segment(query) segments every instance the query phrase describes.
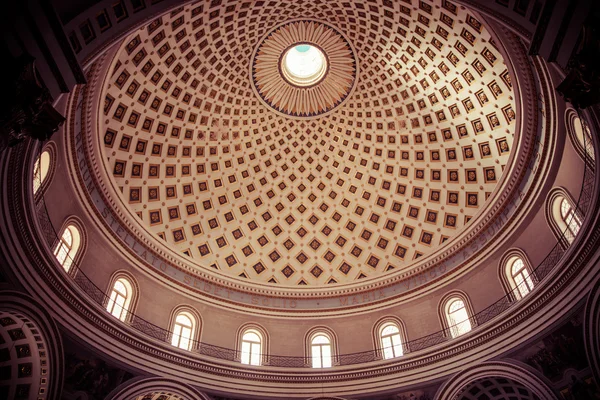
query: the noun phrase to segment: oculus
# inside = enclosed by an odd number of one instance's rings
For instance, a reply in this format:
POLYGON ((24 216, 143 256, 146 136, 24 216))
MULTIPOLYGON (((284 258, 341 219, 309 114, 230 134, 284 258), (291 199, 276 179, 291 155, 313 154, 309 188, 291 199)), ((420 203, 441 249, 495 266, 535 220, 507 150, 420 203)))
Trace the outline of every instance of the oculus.
POLYGON ((281 115, 298 118, 311 118, 325 115, 331 112, 345 101, 356 86, 357 69, 358 65, 353 47, 347 39, 335 28, 325 23, 314 20, 294 20, 274 28, 260 41, 254 51, 250 65, 250 74, 253 91, 264 104, 281 115))
POLYGON ((328 62, 324 53, 318 48, 309 44, 299 44, 285 51, 280 62, 280 67, 282 75, 290 84, 302 87, 311 86, 321 81, 326 76, 328 62))

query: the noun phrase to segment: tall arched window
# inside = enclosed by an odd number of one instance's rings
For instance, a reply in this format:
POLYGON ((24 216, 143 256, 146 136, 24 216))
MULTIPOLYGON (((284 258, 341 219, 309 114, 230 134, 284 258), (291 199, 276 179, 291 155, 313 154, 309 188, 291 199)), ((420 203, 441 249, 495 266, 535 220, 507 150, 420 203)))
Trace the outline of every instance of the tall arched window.
POLYGON ((515 292, 519 298, 523 297, 533 290, 534 285, 533 280, 524 261, 520 257, 515 257, 510 264, 510 273, 511 279, 515 286, 516 291, 515 292))
POLYGON ((37 193, 46 179, 50 168, 51 159, 51 155, 49 150, 45 150, 38 158, 34 164, 33 183, 33 191, 34 195, 37 193))
POLYGON ((115 282, 113 286, 109 300, 107 304, 107 311, 120 320, 125 322, 128 315, 133 294, 133 288, 130 282, 125 278, 118 278, 115 282))
POLYGON ((532 291, 537 281, 526 254, 521 249, 513 248, 506 252, 503 256, 500 265, 500 278, 506 292, 515 300, 520 300, 532 291))
POLYGON ((242 336, 241 349, 241 363, 249 365, 261 365, 262 349, 262 335, 257 331, 253 329, 249 329, 244 332, 242 336))
POLYGON ((171 345, 190 351, 195 332, 196 324, 197 323, 195 317, 190 313, 186 311, 180 311, 175 317, 172 330, 172 334, 171 345))
POLYGON ((325 332, 319 332, 314 334, 311 340, 311 350, 312 368, 327 368, 332 366, 332 353, 331 338, 325 332))
POLYGON ((81 236, 79 231, 75 226, 70 224, 65 228, 57 245, 54 250, 54 254, 59 263, 62 265, 66 272, 70 271, 72 264, 81 244, 81 236))
POLYGON ((390 322, 383 325, 380 331, 381 348, 383 352, 384 359, 390 359, 402 356, 403 354, 402 339, 400 334, 400 330, 395 323, 390 322))
POLYGON ((592 133, 590 127, 585 120, 581 119, 576 111, 572 109, 567 109, 565 117, 566 128, 573 146, 581 158, 589 162, 591 167, 593 168, 595 157, 592 133))
POLYGON ((562 198, 560 205, 560 214, 562 219, 566 225, 568 230, 567 234, 571 234, 573 238, 578 234, 582 224, 580 217, 576 213, 574 208, 566 198, 562 198))
POLYGON ((444 310, 448 328, 452 337, 455 338, 471 331, 472 327, 469 317, 469 312, 465 303, 465 300, 459 297, 450 297, 445 303, 444 310))
POLYGON ((558 187, 554 187, 548 194, 546 205, 546 217, 550 227, 563 246, 567 247, 572 243, 582 227, 582 215, 580 211, 575 208, 575 203, 569 193, 564 188, 558 187))

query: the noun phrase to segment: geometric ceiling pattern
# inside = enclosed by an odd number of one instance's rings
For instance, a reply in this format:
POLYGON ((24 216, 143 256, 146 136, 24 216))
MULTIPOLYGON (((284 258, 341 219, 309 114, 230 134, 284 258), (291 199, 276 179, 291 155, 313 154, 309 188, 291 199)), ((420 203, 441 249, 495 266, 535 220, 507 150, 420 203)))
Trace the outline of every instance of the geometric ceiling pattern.
POLYGON ((512 149, 515 121, 513 90, 506 66, 488 31, 470 11, 444 0, 430 1, 215 1, 199 1, 159 17, 124 40, 104 87, 103 117, 99 124, 106 168, 124 202, 149 232, 203 268, 218 270, 231 276, 279 285, 307 287, 348 282, 381 275, 402 268, 433 251, 460 231, 483 206, 499 181, 512 149), (249 65, 261 39, 279 25, 298 18, 325 21, 351 42, 358 69, 354 91, 332 113, 307 119, 288 118, 266 106, 254 91, 249 65))
POLYGON ((463 393, 455 398, 458 400, 540 400, 538 396, 519 382, 513 380, 500 377, 488 377, 472 382, 462 389, 463 393))

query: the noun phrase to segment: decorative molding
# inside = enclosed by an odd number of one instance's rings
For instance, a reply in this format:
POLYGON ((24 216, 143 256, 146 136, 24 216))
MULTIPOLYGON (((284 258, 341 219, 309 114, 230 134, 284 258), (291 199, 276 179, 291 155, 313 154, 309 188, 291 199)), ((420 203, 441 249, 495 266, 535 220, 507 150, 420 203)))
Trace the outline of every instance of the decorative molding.
POLYGON ((164 395, 170 395, 169 400, 212 400, 210 397, 187 384, 173 379, 158 377, 137 377, 125 382, 113 390, 107 397, 107 399, 114 400, 137 400, 148 394, 159 392, 164 395))
POLYGON ((508 379, 522 384, 527 388, 533 391, 540 399, 549 400, 558 400, 557 395, 549 386, 534 370, 529 367, 516 362, 507 362, 489 361, 477 366, 470 367, 458 373, 443 384, 436 393, 435 400, 458 400, 462 391, 471 383, 479 379, 491 377, 498 377, 508 379))
POLYGON ((600 382, 600 278, 598 278, 588 297, 585 309, 584 320, 584 340, 588 361, 596 382, 600 382))
POLYGON ((250 75, 254 92, 261 101, 278 113, 295 118, 309 118, 322 117, 341 105, 351 94, 358 82, 359 65, 354 48, 349 40, 337 29, 325 22, 306 19, 288 21, 274 28, 260 41, 253 53, 250 63, 250 75), (282 64, 285 53, 300 43, 314 46, 325 55, 325 74, 315 83, 309 86, 298 86, 289 81, 282 64))

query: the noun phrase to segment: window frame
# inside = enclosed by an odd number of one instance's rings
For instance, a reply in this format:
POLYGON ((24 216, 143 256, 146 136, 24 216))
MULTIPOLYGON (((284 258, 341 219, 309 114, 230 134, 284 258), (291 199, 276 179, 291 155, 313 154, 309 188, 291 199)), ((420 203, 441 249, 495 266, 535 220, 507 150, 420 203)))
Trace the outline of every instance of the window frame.
POLYGON ((169 326, 169 334, 168 341, 172 346, 181 350, 190 351, 194 351, 199 340, 202 324, 201 315, 193 308, 184 304, 184 306, 179 306, 174 309, 171 314, 169 326), (181 347, 181 342, 182 334, 174 332, 177 326, 185 327, 176 319, 181 315, 189 319, 191 323, 190 334, 188 339, 188 345, 185 347, 181 347), (177 343, 175 345, 175 336, 178 336, 177 343))
POLYGON ((379 358, 383 360, 388 360, 401 357, 410 352, 407 334, 404 322, 399 318, 395 316, 385 316, 380 319, 374 324, 372 333, 374 349, 375 349, 379 358), (386 358, 385 350, 385 346, 382 333, 387 327, 393 325, 398 329, 397 333, 400 337, 401 354, 397 355, 394 349, 394 358, 386 358))
POLYGON ((382 347, 382 351, 384 359, 391 359, 400 357, 404 355, 402 343, 402 339, 399 328, 396 324, 388 323, 382 327, 380 334, 380 338, 382 347), (385 330, 393 327, 394 331, 390 333, 384 334, 385 330), (389 357, 386 355, 388 347, 389 347, 391 354, 389 357), (386 345, 386 341, 389 341, 389 346, 386 345), (398 343, 394 343, 396 338, 398 343))
POLYGON ((315 369, 324 369, 333 367, 339 365, 339 361, 338 356, 339 352, 338 347, 338 341, 335 334, 331 329, 323 326, 313 328, 308 331, 305 337, 305 366, 315 369), (320 336, 322 336, 328 339, 328 345, 330 352, 329 356, 325 355, 325 357, 329 357, 330 361, 330 366, 323 367, 323 352, 322 350, 326 344, 318 343, 314 344, 314 339, 320 336), (319 367, 315 366, 313 354, 313 346, 319 347, 319 357, 321 361, 321 366, 319 367))
POLYGON ((505 252, 500 261, 499 268, 499 278, 507 295, 509 296, 512 301, 517 301, 522 299, 531 293, 536 287, 538 283, 538 279, 526 254, 521 248, 513 248, 505 252), (519 260, 523 261, 523 266, 519 271, 525 271, 528 276, 528 281, 525 277, 525 283, 529 292, 523 294, 518 285, 515 279, 515 275, 512 270, 515 262, 519 260))
POLYGON ((77 265, 84 255, 86 246, 87 239, 85 231, 81 222, 77 217, 71 216, 64 222, 59 235, 56 239, 52 247, 52 252, 56 261, 61 267, 63 271, 69 275, 74 276, 79 268, 73 268, 73 265, 77 265), (65 243, 63 239, 64 235, 67 230, 69 230, 72 240, 71 244, 65 243), (63 261, 58 257, 59 252, 67 248, 65 257, 63 261))
POLYGON ((581 230, 582 224, 581 218, 578 216, 575 209, 566 198, 563 197, 560 202, 560 213, 562 220, 566 225, 567 229, 574 238, 578 235, 580 230, 581 230))
POLYGON ((127 305, 131 292, 132 291, 127 289, 127 283, 122 279, 117 280, 114 285, 110 295, 107 307, 107 311, 118 319, 123 320, 127 313, 127 305), (117 287, 117 285, 122 286, 122 291, 117 287))
POLYGON ((522 298, 523 298, 533 291, 534 285, 531 275, 528 270, 527 266, 523 259, 516 257, 510 261, 508 265, 510 269, 510 278, 514 281, 515 287, 515 293, 522 298), (521 264, 518 270, 519 271, 515 271, 515 265, 518 261, 521 264), (519 278, 520 282, 516 279, 519 278))
POLYGON ((548 194, 546 199, 545 210, 546 220, 556 238, 566 250, 572 244, 583 227, 584 217, 576 207, 576 203, 571 195, 562 187, 554 187, 548 194), (567 220, 564 216, 563 205, 563 200, 568 204, 572 218, 568 220, 570 222, 576 221, 578 226, 577 231, 577 235, 573 235, 573 227, 568 224, 567 220))
POLYGON ((249 365, 260 366, 262 357, 262 341, 260 333, 256 331, 252 330, 246 330, 242 336, 240 355, 242 364, 249 365), (254 335, 257 339, 255 340, 245 338, 249 335, 254 335), (248 347, 248 350, 245 350, 245 347, 248 347), (245 355, 245 354, 247 354, 247 361, 245 355))
POLYGON ((53 179, 56 168, 56 159, 57 151, 56 144, 52 141, 48 141, 43 147, 39 153, 32 155, 33 163, 30 170, 32 197, 35 204, 42 199, 45 192, 53 179), (42 175, 40 181, 39 186, 36 186, 36 177, 38 171, 42 175), (44 164, 42 158, 46 154, 48 155, 47 168, 43 168, 44 164))
MULTIPOLYGON (((268 355, 269 343, 269 337, 267 331, 260 325, 253 323, 242 324, 237 332, 236 347, 237 355, 235 360, 246 366, 254 367, 268 365, 269 361, 268 355), (257 335, 260 341, 259 346, 258 363, 244 363, 244 342, 245 344, 244 336, 249 333, 253 333, 257 335)), ((250 362, 252 358, 250 354, 250 362)))
POLYGON ((175 320, 171 332, 171 345, 178 348, 189 351, 192 347, 191 345, 193 341, 193 336, 195 325, 195 321, 192 315, 184 311, 182 311, 175 316, 175 320), (189 330, 189 334, 185 335, 183 333, 189 330), (187 320, 184 322, 180 321, 180 319, 185 319, 187 320), (185 346, 181 345, 186 342, 185 346))
POLYGON ((332 349, 331 342, 331 338, 326 333, 322 332, 317 332, 311 339, 310 349, 311 359, 311 368, 316 369, 331 368, 333 365, 332 349), (320 343, 322 342, 315 343, 315 341, 320 338, 324 338, 326 342, 320 343), (318 352, 318 357, 315 357, 315 352, 318 352), (318 366, 316 366, 316 360, 318 360, 318 366), (324 350, 328 350, 326 355, 324 350))
POLYGON ((135 310, 139 299, 139 286, 133 275, 127 271, 123 270, 120 270, 113 273, 109 282, 107 292, 110 294, 105 301, 104 307, 107 312, 119 320, 125 323, 130 323, 135 314, 135 310), (111 312, 114 311, 114 305, 115 301, 112 298, 117 282, 122 282, 128 292, 124 304, 123 304, 120 317, 111 312))
POLYGON ((446 337, 453 339, 466 335, 473 331, 478 324, 469 298, 464 291, 453 291, 443 296, 438 305, 438 310, 440 321, 446 337), (462 301, 465 312, 467 316, 467 319, 458 322, 452 318, 452 321, 450 314, 457 311, 450 312, 450 309, 453 303, 458 300, 462 301), (469 322, 469 329, 461 333, 457 330, 459 330, 458 326, 466 322, 469 322))
POLYGON ((568 108, 565 112, 565 127, 570 140, 571 144, 581 159, 588 163, 588 167, 594 168, 596 158, 593 138, 594 134, 591 129, 592 127, 587 121, 591 120, 586 110, 582 110, 578 113, 574 108, 568 108))
POLYGON ((40 155, 36 159, 34 163, 33 174, 33 193, 35 197, 38 194, 44 185, 50 171, 52 160, 52 155, 49 149, 44 149, 40 155), (48 158, 45 161, 45 155, 48 158))

